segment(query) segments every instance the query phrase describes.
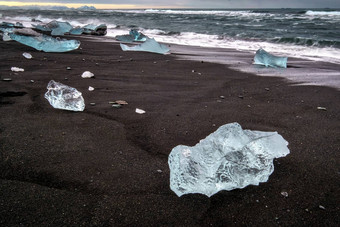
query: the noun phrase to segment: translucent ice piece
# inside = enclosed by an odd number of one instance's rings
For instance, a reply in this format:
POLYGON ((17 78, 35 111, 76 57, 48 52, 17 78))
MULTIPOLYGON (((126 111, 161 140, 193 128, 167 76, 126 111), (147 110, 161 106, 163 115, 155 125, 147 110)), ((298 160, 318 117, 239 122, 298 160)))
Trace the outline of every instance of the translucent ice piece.
POLYGON ((67 22, 62 22, 53 20, 53 21, 50 22, 46 24, 42 25, 41 24, 35 25, 32 24, 33 27, 38 30, 43 31, 51 32, 51 35, 64 35, 65 33, 69 33, 73 26, 67 22))
POLYGON ((132 36, 133 37, 135 41, 145 41, 149 38, 143 34, 138 31, 139 30, 131 29, 129 33, 131 37, 132 36))
POLYGON ((76 28, 71 29, 69 33, 72 35, 81 35, 84 31, 84 29, 80 27, 76 27, 76 28))
POLYGON ((286 156, 289 152, 287 147, 288 142, 281 137, 277 132, 267 132, 243 130, 238 123, 231 123, 222 126, 193 147, 181 145, 174 147, 169 155, 168 162, 170 169, 170 188, 179 196, 190 193, 199 193, 204 194, 210 197, 221 190, 230 190, 238 188, 243 188, 249 185, 257 185, 261 182, 266 182, 269 176, 274 170, 273 159, 286 156))
POLYGON ((122 35, 116 36, 116 38, 118 41, 127 42, 141 41, 143 42, 147 40, 148 38, 148 37, 134 29, 131 29, 128 35, 122 35))
POLYGON ((22 72, 25 70, 23 68, 15 67, 11 67, 11 71, 16 72, 22 72))
POLYGON ((84 73, 80 76, 83 78, 90 78, 94 77, 94 74, 89 71, 87 71, 83 72, 84 73))
POLYGON ((73 111, 83 111, 85 107, 84 98, 83 100, 82 93, 77 90, 74 88, 52 80, 48 83, 47 89, 49 90, 45 93, 45 97, 53 107, 59 109, 63 109, 73 111))
POLYGON ((30 53, 24 52, 23 55, 26 59, 32 59, 32 55, 30 53))
POLYGON ((80 41, 76 40, 69 40, 57 38, 54 38, 46 35, 32 36, 21 35, 12 33, 13 34, 9 34, 11 38, 12 39, 23 44, 34 48, 37 50, 47 52, 64 52, 71 51, 77 49, 80 45, 80 41))
POLYGON ((254 57, 254 64, 257 64, 264 65, 267 67, 269 66, 274 67, 278 67, 287 68, 287 57, 278 57, 271 54, 270 54, 261 48, 256 53, 254 57))
POLYGON ((157 53, 161 54, 165 54, 170 51, 167 47, 168 46, 159 43, 155 41, 155 39, 151 38, 153 39, 148 39, 143 43, 142 44, 130 47, 124 44, 120 44, 121 47, 123 51, 143 51, 157 53))

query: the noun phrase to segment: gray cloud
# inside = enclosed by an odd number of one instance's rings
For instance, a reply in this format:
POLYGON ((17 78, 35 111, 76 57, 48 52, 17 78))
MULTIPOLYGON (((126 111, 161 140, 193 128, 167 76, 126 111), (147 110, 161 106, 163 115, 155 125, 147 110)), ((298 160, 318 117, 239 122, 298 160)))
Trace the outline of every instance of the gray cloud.
MULTIPOLYGON (((273 0, 208 0, 171 0, 173 1, 165 0, 103 0, 99 0, 95 1, 91 0, 77 0, 73 1, 69 0, 38 0, 35 2, 40 2, 44 3, 48 2, 65 3, 70 3, 91 4, 127 4, 144 5, 163 6, 172 5, 180 7, 203 8, 323 8, 327 7, 332 8, 340 8, 340 0, 273 0)), ((12 1, 31 2, 36 0, 9 0, 12 1)))

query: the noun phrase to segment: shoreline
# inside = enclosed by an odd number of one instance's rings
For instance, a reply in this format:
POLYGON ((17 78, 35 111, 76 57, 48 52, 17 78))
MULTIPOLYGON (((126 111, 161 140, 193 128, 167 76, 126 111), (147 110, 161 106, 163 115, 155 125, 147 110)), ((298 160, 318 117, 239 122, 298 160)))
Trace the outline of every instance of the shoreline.
MULTIPOLYGON (((186 60, 201 61, 226 65, 230 68, 237 71, 254 74, 259 76, 280 77, 287 79, 287 82, 293 85, 310 85, 331 87, 340 90, 340 77, 339 64, 292 57, 288 57, 287 68, 277 68, 265 67, 253 64, 253 59, 255 54, 250 51, 239 50, 231 48, 204 47, 198 46, 183 45, 163 42, 159 42, 169 46, 170 54, 175 56, 180 59, 186 60)), ((113 37, 88 37, 91 39, 96 40, 100 40, 107 42, 120 43, 113 37)), ((76 39, 78 36, 71 36, 76 39)), ((136 44, 127 44, 130 45, 137 45, 136 44)))
POLYGON ((324 225, 335 226, 339 223, 338 172, 340 137, 339 127, 340 117, 339 91, 334 88, 318 86, 292 86, 283 78, 258 76, 233 70, 227 65, 206 62, 183 60, 174 55, 161 55, 143 52, 123 52, 118 44, 80 37, 81 49, 65 53, 49 53, 39 52, 16 42, 0 42, 0 115, 0 193, 0 223, 4 225, 93 225, 123 226, 130 225, 148 226, 171 225, 175 226, 240 225, 324 225), (275 170, 266 183, 230 191, 222 191, 209 198, 198 193, 178 197, 170 190, 168 156, 172 148, 180 144, 192 146, 222 125, 233 122, 239 122, 244 130, 276 131, 289 142, 290 155, 274 161, 275 170), (73 112, 54 109, 44 97, 47 84, 51 79, 76 88, 82 92, 86 106, 84 112, 73 112), (117 110, 109 102, 123 99, 129 103, 117 110), (82 79, 81 74, 85 71, 92 71, 96 76, 92 79, 82 79), (34 59, 27 60, 22 56, 23 51, 31 53, 34 59), (11 66, 25 68, 24 72, 11 72, 11 66), (147 112, 141 115, 135 112, 136 107, 147 112), (10 77, 12 81, 3 81, 3 77, 10 77), (288 197, 282 196, 281 192, 288 192, 288 197), (94 91, 88 91, 89 86, 95 87, 94 91), (316 109, 325 106, 326 111, 316 109))

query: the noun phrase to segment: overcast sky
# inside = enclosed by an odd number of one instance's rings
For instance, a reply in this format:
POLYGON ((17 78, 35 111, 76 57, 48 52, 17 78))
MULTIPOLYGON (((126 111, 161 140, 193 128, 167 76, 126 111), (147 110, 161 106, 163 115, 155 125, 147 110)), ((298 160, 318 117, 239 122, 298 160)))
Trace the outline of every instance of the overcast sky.
POLYGON ((95 0, 44 0, 18 0, 10 1, 12 0, 7 0, 7 2, 35 2, 46 3, 50 2, 61 3, 78 3, 86 5, 97 4, 130 4, 143 7, 144 6, 153 6, 157 7, 166 6, 180 7, 201 8, 327 8, 325 7, 334 8, 340 8, 340 0, 95 0))

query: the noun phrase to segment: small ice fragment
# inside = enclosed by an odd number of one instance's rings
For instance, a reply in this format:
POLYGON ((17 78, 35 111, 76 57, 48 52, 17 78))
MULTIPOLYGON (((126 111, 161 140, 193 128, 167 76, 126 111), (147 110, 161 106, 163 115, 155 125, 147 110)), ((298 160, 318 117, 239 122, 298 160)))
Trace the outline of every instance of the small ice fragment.
POLYGON ((11 71, 16 72, 22 72, 25 70, 23 68, 13 67, 11 67, 11 71))
POLYGON ((3 41, 11 41, 12 40, 8 33, 3 33, 2 37, 3 41))
POLYGON ((323 210, 325 210, 325 207, 321 205, 319 205, 319 208, 323 210))
POLYGON ((158 173, 162 173, 162 170, 158 169, 157 171, 158 173))
POLYGON ((261 48, 256 53, 254 57, 254 64, 264 65, 267 67, 269 66, 274 67, 278 67, 287 68, 287 57, 278 57, 271 54, 270 54, 261 48))
POLYGON ((93 87, 89 86, 88 90, 91 91, 95 90, 94 89, 93 87))
POLYGON ((288 197, 288 192, 284 191, 282 191, 281 194, 282 196, 287 197, 288 197))
POLYGON ((137 108, 136 108, 135 112, 139 114, 143 114, 146 113, 144 110, 137 108))
POLYGON ((326 111, 327 109, 324 107, 317 107, 318 110, 322 110, 326 111))
POLYGON ((83 72, 84 73, 80 76, 83 78, 90 78, 94 77, 94 74, 89 71, 87 71, 83 72))
POLYGON ((23 52, 23 56, 27 59, 32 59, 32 55, 29 53, 25 52, 24 54, 23 52))
POLYGON ((121 105, 127 105, 128 103, 126 101, 122 100, 118 100, 114 102, 121 105))
POLYGON ((117 104, 116 103, 112 105, 112 107, 119 108, 123 107, 121 106, 123 105, 117 104))
POLYGON ((142 51, 156 53, 161 54, 165 54, 169 52, 170 50, 166 47, 168 46, 158 43, 155 39, 151 38, 153 39, 148 39, 143 43, 139 45, 133 46, 131 47, 124 44, 120 44, 121 47, 123 51, 142 51))
POLYGON ((209 197, 222 190, 232 190, 238 188, 243 188, 249 185, 259 185, 260 182, 266 182, 274 170, 273 159, 285 156, 289 154, 288 143, 283 137, 276 132, 265 132, 259 131, 243 130, 238 123, 231 123, 222 126, 193 147, 179 145, 172 149, 168 159, 168 163, 170 168, 170 188, 179 196, 190 193, 199 193, 207 195, 209 197))
POLYGON ((85 107, 85 104, 82 95, 83 94, 74 88, 52 80, 48 83, 47 89, 49 90, 45 93, 45 97, 53 107, 59 109, 63 109, 73 111, 83 111, 85 107))

